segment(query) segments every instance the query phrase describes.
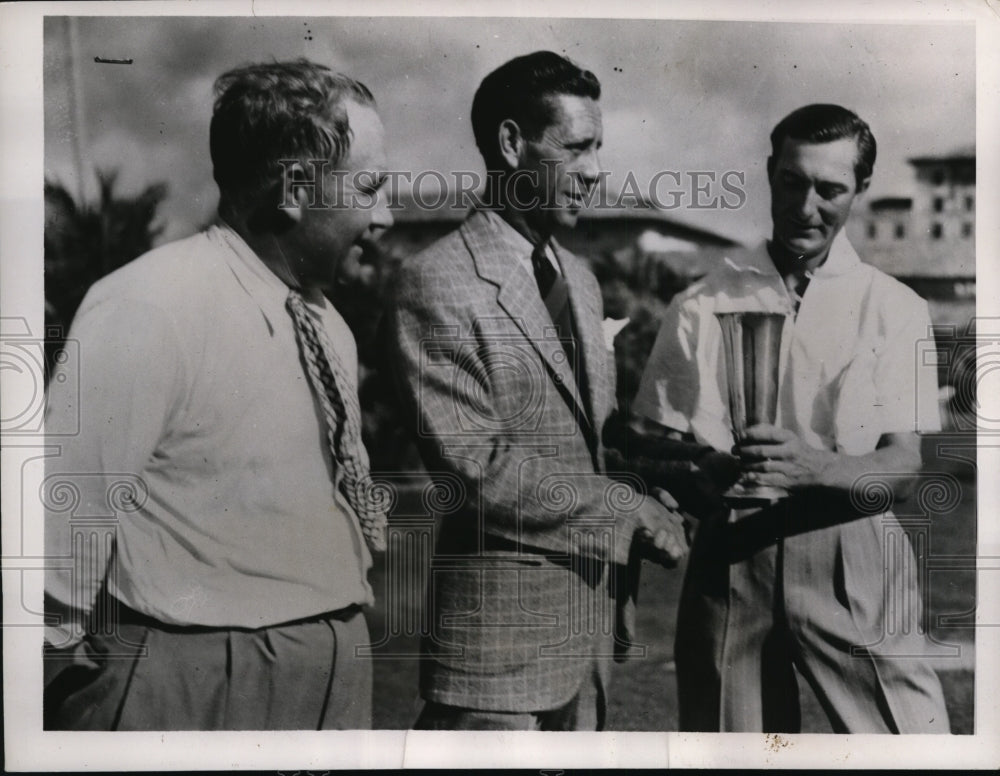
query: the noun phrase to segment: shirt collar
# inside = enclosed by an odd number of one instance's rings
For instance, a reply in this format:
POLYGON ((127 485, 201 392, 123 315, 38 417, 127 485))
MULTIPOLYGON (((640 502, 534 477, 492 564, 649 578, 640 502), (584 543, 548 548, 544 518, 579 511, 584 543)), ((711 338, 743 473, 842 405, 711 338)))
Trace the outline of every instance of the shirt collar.
MULTIPOLYGON (((289 286, 274 273, 232 227, 220 218, 218 225, 214 225, 208 229, 208 238, 229 249, 224 251, 227 263, 240 285, 257 305, 273 331, 277 321, 279 326, 292 325, 292 319, 286 307, 290 290, 289 286)), ((303 294, 307 312, 321 320, 334 321, 337 326, 346 328, 347 324, 331 302, 322 293, 310 294, 303 294)))
POLYGON ((826 261, 813 272, 813 278, 832 277, 845 274, 857 268, 862 262, 842 230, 835 238, 826 261))
MULTIPOLYGON (((835 237, 826 260, 812 272, 812 279, 842 275, 853 270, 862 263, 846 236, 842 232, 835 237)), ((767 240, 761 242, 748 252, 743 261, 733 261, 727 258, 726 261, 733 270, 739 272, 750 272, 764 276, 771 276, 780 281, 781 276, 770 257, 767 240)))
POLYGON ((234 274, 247 293, 257 301, 284 306, 290 289, 257 255, 236 231, 224 222, 217 226, 212 226, 209 230, 209 238, 229 249, 226 253, 226 260, 234 274))
MULTIPOLYGON (((226 261, 240 285, 257 305, 268 321, 275 317, 279 320, 291 320, 286 307, 290 289, 257 255, 235 230, 220 219, 220 225, 210 227, 208 237, 225 248, 226 261)), ((306 309, 316 316, 332 315, 339 318, 334 307, 323 294, 304 294, 306 309)))
MULTIPOLYGON (((521 263, 534 278, 534 271, 532 265, 531 257, 534 247, 530 241, 494 210, 488 208, 485 212, 487 218, 521 263)), ((562 274, 561 268, 557 259, 558 249, 555 239, 550 237, 545 252, 547 257, 557 273, 562 274)))

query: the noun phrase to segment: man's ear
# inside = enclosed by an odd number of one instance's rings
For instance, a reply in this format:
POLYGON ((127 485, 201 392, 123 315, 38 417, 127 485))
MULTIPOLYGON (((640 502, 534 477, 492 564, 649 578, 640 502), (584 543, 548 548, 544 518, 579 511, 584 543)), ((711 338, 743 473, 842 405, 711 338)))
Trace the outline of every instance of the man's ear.
POLYGON ((288 165, 282 164, 283 172, 280 186, 278 210, 293 222, 297 223, 301 221, 304 210, 308 203, 307 193, 303 189, 303 183, 306 179, 305 173, 301 163, 296 161, 288 165))
POLYGON ((510 169, 519 169, 525 141, 519 125, 513 119, 506 119, 498 126, 498 141, 501 158, 506 162, 510 169))
POLYGON ((862 195, 868 190, 871 180, 871 176, 869 176, 863 179, 862 179, 857 188, 856 196, 862 195))

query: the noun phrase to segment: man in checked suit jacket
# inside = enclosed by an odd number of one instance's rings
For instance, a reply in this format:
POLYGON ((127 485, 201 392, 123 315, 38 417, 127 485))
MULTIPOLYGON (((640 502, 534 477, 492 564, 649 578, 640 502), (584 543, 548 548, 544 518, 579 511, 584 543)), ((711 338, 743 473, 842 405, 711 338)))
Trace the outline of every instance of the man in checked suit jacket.
POLYGON ((538 52, 508 62, 483 80, 473 102, 472 120, 478 146, 485 159, 493 207, 477 207, 459 229, 404 263, 396 280, 388 326, 399 389, 429 471, 457 474, 465 487, 463 510, 441 522, 430 587, 432 633, 424 642, 420 693, 427 702, 415 727, 427 729, 505 729, 594 730, 603 728, 606 705, 606 672, 616 648, 616 573, 640 552, 668 565, 676 562, 686 549, 681 520, 668 493, 657 492, 663 504, 605 476, 600 432, 614 402, 614 366, 602 334, 602 304, 598 283, 582 262, 550 239, 555 226, 574 226, 584 195, 596 184, 602 131, 597 78, 550 51, 538 52))

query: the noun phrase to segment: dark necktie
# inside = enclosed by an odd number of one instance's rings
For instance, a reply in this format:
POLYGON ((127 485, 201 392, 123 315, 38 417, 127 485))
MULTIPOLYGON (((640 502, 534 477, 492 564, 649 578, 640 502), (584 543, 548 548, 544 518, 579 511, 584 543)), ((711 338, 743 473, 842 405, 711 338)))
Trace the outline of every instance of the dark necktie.
POLYGON ((784 276, 783 280, 793 304, 794 311, 797 314, 805 292, 812 277, 812 272, 808 270, 794 271, 784 276))
POLYGON ((356 392, 351 384, 346 371, 330 342, 323 327, 315 325, 298 290, 291 289, 287 301, 287 306, 294 321, 297 339, 312 386, 321 404, 327 427, 327 437, 335 466, 342 469, 341 489, 357 515, 367 544, 372 551, 384 551, 386 542, 386 500, 383 493, 373 486, 370 478, 368 457, 361 438, 361 414, 356 392))
POLYGON ((556 279, 558 274, 547 255, 547 242, 543 242, 535 246, 531 255, 531 260, 535 277, 542 299, 545 300, 548 296, 556 279))
POLYGON ((586 377, 578 361, 574 327, 569 299, 569 288, 564 278, 556 269, 547 254, 547 242, 534 247, 531 258, 535 276, 542 299, 559 333, 559 338, 567 355, 570 367, 577 383, 578 389, 582 395, 586 392, 586 377))

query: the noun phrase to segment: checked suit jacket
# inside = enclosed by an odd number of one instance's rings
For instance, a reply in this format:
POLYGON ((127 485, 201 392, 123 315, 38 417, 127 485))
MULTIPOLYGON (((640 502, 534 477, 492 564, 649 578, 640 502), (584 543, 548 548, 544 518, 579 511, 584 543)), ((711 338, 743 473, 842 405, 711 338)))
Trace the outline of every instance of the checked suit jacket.
POLYGON ((571 699, 597 668, 602 677, 611 657, 627 645, 620 607, 637 556, 629 554, 631 536, 644 510, 662 515, 664 507, 604 473, 601 428, 614 407, 614 361, 604 342, 600 288, 583 261, 558 246, 553 247, 569 292, 577 352, 568 357, 531 273, 522 266, 495 215, 476 210, 458 229, 402 264, 396 277, 386 329, 395 380, 429 474, 444 473, 463 484, 459 507, 440 517, 428 591, 430 631, 422 641, 421 693, 426 700, 480 710, 523 712, 556 708, 571 699))

